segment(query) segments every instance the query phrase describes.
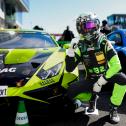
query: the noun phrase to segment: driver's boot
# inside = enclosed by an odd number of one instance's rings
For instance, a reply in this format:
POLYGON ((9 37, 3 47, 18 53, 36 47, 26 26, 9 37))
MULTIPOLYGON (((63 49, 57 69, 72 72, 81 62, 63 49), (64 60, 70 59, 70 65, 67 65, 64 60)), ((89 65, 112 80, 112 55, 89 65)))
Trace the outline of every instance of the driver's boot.
POLYGON ((120 120, 120 118, 117 111, 118 107, 113 105, 112 104, 111 109, 109 115, 110 115, 110 119, 111 123, 118 123, 120 120))
POLYGON ((75 113, 84 112, 85 112, 86 108, 89 107, 89 103, 86 101, 81 101, 78 99, 76 99, 74 103, 75 107, 75 113))
POLYGON ((94 112, 96 109, 97 99, 100 97, 98 95, 94 94, 93 95, 89 103, 89 109, 88 107, 87 111, 89 114, 94 112))
POLYGON ((85 107, 86 108, 84 104, 79 100, 78 99, 74 101, 76 102, 74 103, 75 105, 75 113, 77 113, 85 111, 85 107))

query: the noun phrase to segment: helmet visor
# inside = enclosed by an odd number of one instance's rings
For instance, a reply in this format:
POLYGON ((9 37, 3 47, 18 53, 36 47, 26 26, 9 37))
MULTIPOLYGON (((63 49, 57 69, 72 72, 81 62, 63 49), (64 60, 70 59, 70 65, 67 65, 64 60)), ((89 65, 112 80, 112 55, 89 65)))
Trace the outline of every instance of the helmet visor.
POLYGON ((92 29, 96 27, 96 24, 92 21, 87 21, 85 24, 85 29, 92 29))

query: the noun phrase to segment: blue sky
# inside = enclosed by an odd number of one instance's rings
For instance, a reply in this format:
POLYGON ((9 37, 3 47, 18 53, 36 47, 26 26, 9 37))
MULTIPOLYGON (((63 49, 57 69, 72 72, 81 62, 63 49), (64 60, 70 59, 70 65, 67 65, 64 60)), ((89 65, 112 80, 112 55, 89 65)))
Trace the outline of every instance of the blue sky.
POLYGON ((75 22, 78 15, 82 14, 80 13, 90 12, 94 12, 97 14, 101 21, 104 19, 106 19, 107 16, 112 14, 115 13, 121 13, 126 14, 126 0, 29 0, 30 2, 30 9, 29 13, 24 13, 23 16, 23 27, 26 28, 31 28, 36 25, 40 25, 39 26, 44 28, 45 30, 46 31, 50 33, 62 33, 66 27, 68 25, 69 25, 71 30, 76 34, 75 22))

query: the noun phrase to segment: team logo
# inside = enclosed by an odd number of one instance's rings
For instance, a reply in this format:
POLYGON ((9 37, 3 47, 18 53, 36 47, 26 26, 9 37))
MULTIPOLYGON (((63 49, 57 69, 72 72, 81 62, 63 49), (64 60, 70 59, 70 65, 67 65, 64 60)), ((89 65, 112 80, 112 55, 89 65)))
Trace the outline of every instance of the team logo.
POLYGON ((44 81, 43 80, 40 84, 43 86, 54 83, 55 81, 54 80, 50 78, 51 79, 48 79, 44 81))
POLYGON ((11 73, 16 71, 16 68, 12 67, 13 68, 8 68, 0 69, 0 73, 5 73, 10 72, 11 73))

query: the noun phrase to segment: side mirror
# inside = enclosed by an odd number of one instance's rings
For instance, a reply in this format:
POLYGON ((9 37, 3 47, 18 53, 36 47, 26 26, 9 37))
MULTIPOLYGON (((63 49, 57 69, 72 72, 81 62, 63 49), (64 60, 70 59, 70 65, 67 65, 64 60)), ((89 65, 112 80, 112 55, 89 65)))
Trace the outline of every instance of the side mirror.
POLYGON ((71 41, 57 41, 58 45, 61 47, 67 49, 65 48, 69 48, 70 42, 71 41))
POLYGON ((70 43, 69 44, 65 44, 64 43, 63 48, 66 49, 70 48, 70 43))

